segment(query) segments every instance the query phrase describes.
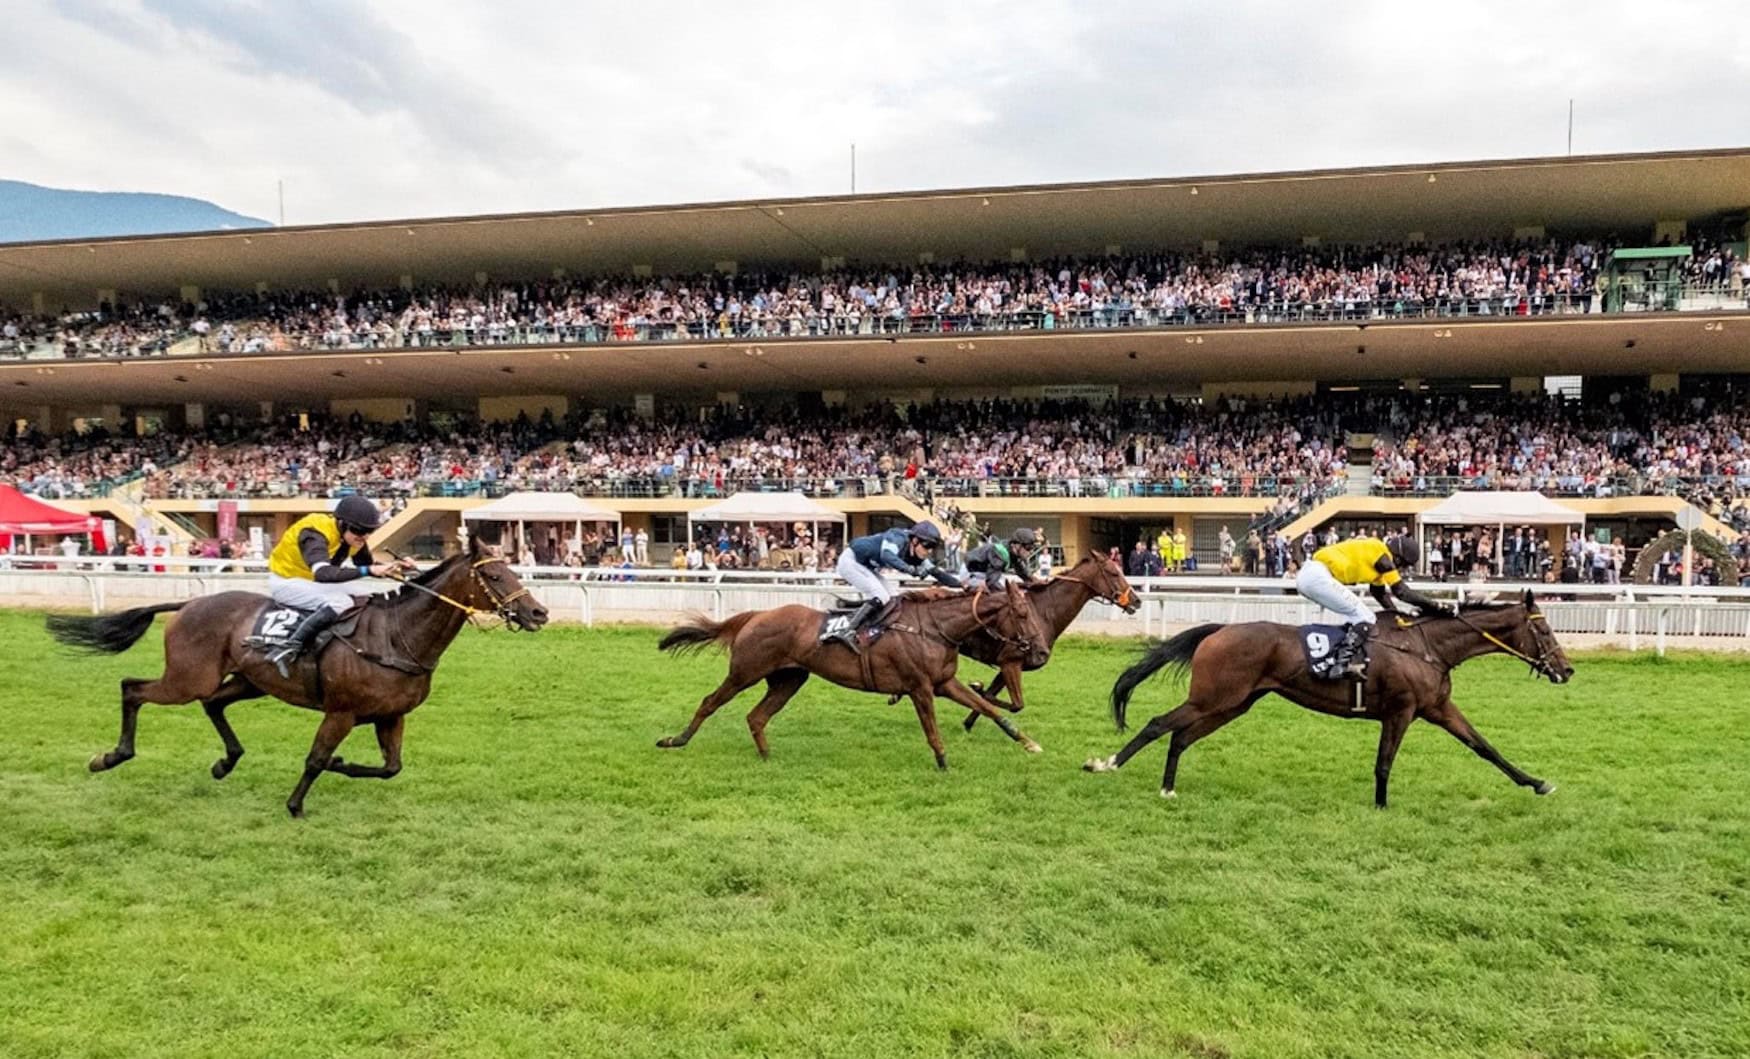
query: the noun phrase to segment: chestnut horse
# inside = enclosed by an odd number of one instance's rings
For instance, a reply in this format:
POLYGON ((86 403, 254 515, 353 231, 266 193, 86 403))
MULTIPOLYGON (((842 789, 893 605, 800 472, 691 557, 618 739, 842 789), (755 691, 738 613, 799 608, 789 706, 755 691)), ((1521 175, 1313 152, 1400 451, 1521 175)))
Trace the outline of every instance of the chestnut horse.
POLYGON ((225 779, 245 752, 224 715, 233 702, 270 695, 324 715, 287 808, 293 817, 302 817, 305 793, 324 770, 351 777, 391 779, 400 771, 404 717, 427 698, 436 663, 472 613, 497 613, 512 627, 535 631, 547 622, 547 613, 521 584, 506 560, 473 537, 467 553, 449 558, 390 595, 372 596, 357 614, 357 628, 300 657, 286 680, 260 650, 245 643, 261 610, 274 604, 262 594, 234 591, 99 616, 50 616, 47 627, 59 643, 94 651, 120 653, 142 638, 158 613, 181 612, 164 635, 165 671, 157 680, 122 679, 121 735, 115 748, 90 759, 90 771, 104 771, 134 758, 137 715, 142 704, 182 705, 199 698, 226 751, 211 767, 214 779, 225 779), (373 723, 385 761, 381 767, 351 764, 333 755, 340 742, 360 723, 373 723))
POLYGON ((1382 723, 1375 770, 1375 806, 1385 808, 1390 770, 1406 728, 1417 717, 1444 729, 1517 783, 1547 796, 1555 786, 1515 768, 1479 734, 1451 699, 1451 671, 1466 659, 1501 652, 1524 661, 1554 684, 1566 683, 1575 673, 1529 590, 1518 604, 1466 606, 1454 617, 1435 617, 1382 627, 1370 638, 1372 659, 1363 689, 1362 712, 1351 710, 1352 684, 1310 677, 1296 627, 1277 623, 1211 624, 1191 628, 1155 646, 1120 676, 1111 694, 1114 720, 1123 731, 1130 693, 1145 679, 1165 666, 1191 673, 1188 697, 1181 706, 1152 720, 1114 756, 1089 760, 1083 768, 1094 773, 1115 770, 1157 738, 1172 734, 1161 786, 1161 797, 1174 797, 1178 759, 1190 745, 1246 712, 1259 699, 1272 691, 1306 708, 1340 717, 1364 717, 1382 723))
POLYGON ((819 642, 824 613, 798 604, 741 613, 719 622, 699 617, 670 631, 659 643, 659 650, 681 652, 717 645, 728 648, 731 668, 723 682, 704 698, 684 732, 658 741, 661 748, 683 748, 711 714, 753 684, 765 679, 768 691, 746 718, 760 757, 768 756, 765 726, 814 673, 849 689, 909 695, 939 768, 946 768, 945 749, 936 723, 934 699, 939 694, 991 718, 1007 735, 1033 753, 1041 749, 988 702, 955 677, 961 645, 981 630, 1035 668, 1049 657, 1049 641, 1019 585, 1009 584, 1000 592, 927 590, 902 596, 880 635, 855 650, 841 642, 819 642))
MULTIPOLYGON (((1062 574, 1025 586, 1028 599, 1047 638, 1050 647, 1089 602, 1097 599, 1133 614, 1141 604, 1116 562, 1098 555, 1090 555, 1062 574)), ((960 647, 963 656, 1000 669, 997 678, 988 688, 974 681, 969 686, 994 705, 1015 713, 1024 709, 1021 673, 1036 669, 1012 649, 981 631, 968 638, 960 647), (1005 687, 1009 690, 1011 703, 998 698, 1005 687)), ((970 710, 962 726, 970 732, 981 714, 970 710)))

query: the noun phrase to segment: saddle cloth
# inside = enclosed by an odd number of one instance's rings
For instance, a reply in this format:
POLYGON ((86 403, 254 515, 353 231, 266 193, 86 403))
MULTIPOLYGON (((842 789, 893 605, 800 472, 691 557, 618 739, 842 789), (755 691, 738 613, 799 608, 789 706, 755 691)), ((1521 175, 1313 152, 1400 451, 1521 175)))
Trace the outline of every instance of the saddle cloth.
POLYGON ((1345 628, 1341 626, 1320 624, 1312 624, 1299 627, 1299 636, 1310 675, 1319 679, 1335 680, 1341 678, 1341 672, 1335 664, 1337 659, 1337 649, 1345 634, 1345 628))
MULTIPOLYGON (((247 646, 259 648, 273 648, 283 646, 288 642, 289 636, 310 610, 269 602, 257 613, 245 642, 247 646)), ((306 654, 314 657, 337 635, 351 635, 356 628, 363 607, 356 604, 334 623, 319 632, 306 654)))

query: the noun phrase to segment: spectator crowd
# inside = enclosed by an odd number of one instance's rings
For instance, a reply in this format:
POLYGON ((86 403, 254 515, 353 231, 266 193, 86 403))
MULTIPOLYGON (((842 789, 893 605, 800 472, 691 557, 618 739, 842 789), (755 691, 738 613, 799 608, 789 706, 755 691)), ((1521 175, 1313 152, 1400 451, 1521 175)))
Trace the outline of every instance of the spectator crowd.
MULTIPOLYGON (((406 346, 803 336, 954 330, 1198 325, 1237 320, 1342 319, 1427 315, 1522 315, 1592 311, 1612 239, 1552 239, 1524 242, 1265 248, 1213 253, 1153 253, 1026 263, 871 266, 812 273, 759 271, 650 278, 619 277, 497 281, 468 287, 420 286, 410 290, 208 292, 194 305, 152 300, 106 304, 97 310, 44 317, 0 314, 0 355, 116 356, 187 352, 242 353, 316 349, 364 349, 406 346)), ((1738 298, 1750 283, 1750 266, 1725 242, 1704 239, 1684 265, 1684 282, 1738 298)))

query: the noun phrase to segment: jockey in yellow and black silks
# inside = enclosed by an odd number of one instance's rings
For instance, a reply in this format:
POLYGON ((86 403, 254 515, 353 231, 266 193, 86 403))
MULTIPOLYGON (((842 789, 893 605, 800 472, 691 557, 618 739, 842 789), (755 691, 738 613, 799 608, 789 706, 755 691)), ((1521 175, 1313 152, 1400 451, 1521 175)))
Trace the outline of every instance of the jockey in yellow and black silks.
POLYGON ((354 596, 371 594, 350 583, 364 577, 386 577, 393 573, 414 568, 410 560, 375 562, 368 547, 368 535, 381 525, 382 517, 376 504, 363 496, 354 495, 343 498, 332 512, 317 512, 297 520, 279 539, 269 557, 269 594, 276 603, 311 611, 269 657, 283 677, 289 677, 289 666, 320 630, 353 605, 354 596))

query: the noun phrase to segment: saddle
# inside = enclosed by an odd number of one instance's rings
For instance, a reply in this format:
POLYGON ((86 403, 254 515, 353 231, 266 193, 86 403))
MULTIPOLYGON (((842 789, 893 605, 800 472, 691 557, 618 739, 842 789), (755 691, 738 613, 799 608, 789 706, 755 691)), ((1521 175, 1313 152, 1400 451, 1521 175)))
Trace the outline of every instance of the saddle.
MULTIPOLYGON (((258 612, 243 645, 250 647, 269 650, 285 646, 289 643, 289 635, 312 610, 270 603, 258 612)), ((354 635, 366 604, 355 601, 353 606, 341 614, 337 620, 318 632, 302 657, 316 657, 334 638, 354 635)))
MULTIPOLYGON (((817 637, 817 642, 826 643, 849 631, 851 622, 862 602, 837 599, 830 610, 825 613, 817 637)), ((890 604, 877 610, 870 619, 857 633, 855 649, 860 652, 880 637, 886 629, 886 621, 897 611, 897 605, 890 604)))

